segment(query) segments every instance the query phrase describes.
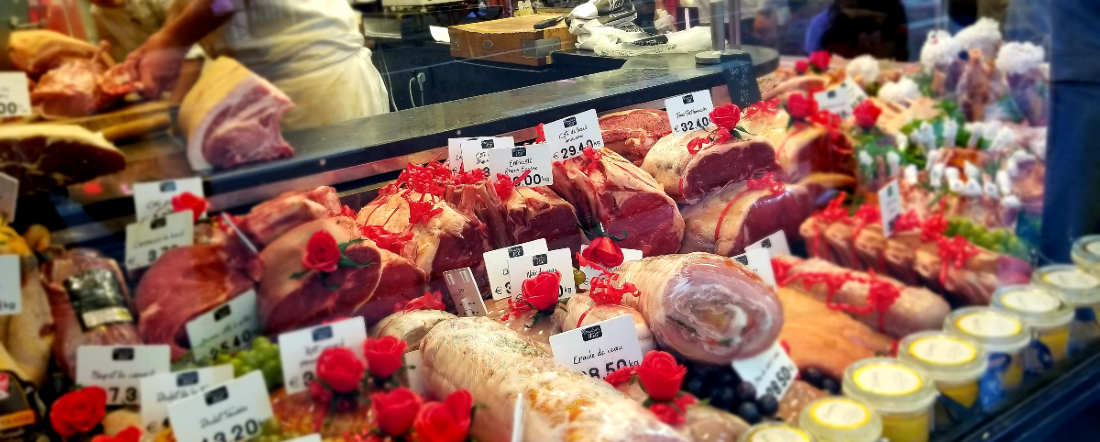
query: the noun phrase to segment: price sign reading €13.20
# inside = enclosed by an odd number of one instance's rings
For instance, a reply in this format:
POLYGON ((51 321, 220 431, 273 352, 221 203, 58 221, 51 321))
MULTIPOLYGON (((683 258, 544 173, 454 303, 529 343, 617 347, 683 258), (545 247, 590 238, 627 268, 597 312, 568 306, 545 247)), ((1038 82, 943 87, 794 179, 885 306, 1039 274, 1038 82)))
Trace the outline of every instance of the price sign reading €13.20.
POLYGON ((666 109, 673 131, 677 133, 684 133, 706 129, 710 124, 709 114, 714 108, 709 89, 665 99, 666 109))

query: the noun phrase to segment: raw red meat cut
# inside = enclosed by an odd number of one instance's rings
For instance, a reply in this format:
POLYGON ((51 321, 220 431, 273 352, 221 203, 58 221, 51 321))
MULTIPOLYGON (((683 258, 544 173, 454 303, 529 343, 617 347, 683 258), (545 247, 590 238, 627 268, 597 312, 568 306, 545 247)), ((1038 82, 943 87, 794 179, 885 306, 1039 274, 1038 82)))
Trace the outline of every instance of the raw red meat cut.
MULTIPOLYGON (((401 304, 425 294, 425 285, 428 281, 428 274, 403 257, 379 247, 381 274, 377 289, 368 298, 364 298, 361 293, 350 293, 337 299, 333 312, 338 316, 361 316, 370 324, 374 324, 394 312, 395 304, 401 304), (354 313, 347 315, 348 310, 354 313)), ((378 245, 369 240, 363 244, 378 245)))
POLYGON ((258 249, 262 249, 284 233, 300 225, 321 219, 340 215, 342 206, 334 188, 325 185, 306 192, 288 192, 257 205, 246 215, 238 219, 236 223, 238 227, 258 249))
MULTIPOLYGON (((191 346, 186 330, 187 322, 253 288, 253 282, 248 276, 229 265, 227 256, 221 246, 180 246, 165 252, 143 276, 136 289, 135 305, 140 317, 138 330, 143 342, 147 344, 166 344, 170 346, 173 361, 181 358, 191 346)), ((206 355, 194 355, 201 358, 206 355)))
POLYGON ((818 122, 816 118, 811 118, 811 122, 789 124, 790 118, 786 111, 772 107, 769 103, 759 104, 746 110, 740 123, 748 132, 769 141, 776 151, 776 157, 787 181, 796 182, 814 172, 830 172, 854 175, 856 164, 853 154, 851 138, 837 125, 831 128, 818 122))
MULTIPOLYGON (((8 56, 16 68, 29 74, 33 77, 40 75, 51 69, 61 65, 65 61, 77 59, 86 60, 91 59, 102 50, 95 45, 51 30, 20 30, 11 33, 7 46, 8 56)), ((104 53, 105 61, 110 61, 109 57, 104 53)))
POLYGON ((84 181, 125 169, 126 157, 101 135, 75 125, 45 124, 28 124, 24 125, 0 125, 0 171, 19 180, 19 194, 26 194, 84 181))
POLYGON ((54 357, 63 372, 75 380, 77 347, 84 345, 137 345, 141 343, 130 308, 131 299, 123 276, 116 262, 91 249, 71 249, 47 262, 43 267, 42 280, 50 301, 50 307, 57 329, 53 350, 54 357))
POLYGON ((443 198, 454 207, 467 214, 473 214, 486 225, 490 234, 492 247, 499 248, 545 238, 549 249, 568 248, 579 251, 581 237, 576 212, 572 205, 562 199, 548 187, 513 187, 482 180, 472 184, 448 184, 443 198))
POLYGON ((847 175, 837 174, 813 174, 795 185, 777 184, 763 179, 731 184, 722 189, 712 193, 699 202, 683 209, 686 226, 684 240, 680 249, 681 253, 703 251, 725 256, 733 256, 743 253, 744 247, 752 244, 779 230, 783 230, 788 238, 795 238, 801 222, 812 214, 817 199, 825 190, 854 185, 854 179, 847 175))
POLYGON ((658 181, 670 197, 681 203, 695 203, 710 192, 731 183, 741 182, 751 177, 756 177, 779 169, 774 148, 765 140, 755 137, 745 140, 731 139, 724 143, 710 146, 695 154, 689 153, 687 145, 695 138, 707 138, 709 134, 705 131, 671 134, 660 139, 649 152, 641 167, 658 181))
POLYGON ((624 304, 639 311, 646 320, 660 346, 695 361, 716 364, 729 364, 733 359, 751 357, 765 350, 774 343, 782 327, 784 315, 775 293, 754 273, 732 259, 707 253, 691 253, 653 257, 624 263, 618 270, 621 281, 633 283, 641 293, 640 297, 624 296, 624 304))
POLYGON ((67 60, 58 67, 51 70, 42 75, 30 96, 35 112, 46 119, 57 119, 87 116, 113 103, 118 96, 105 93, 99 86, 99 79, 107 69, 92 59, 67 60))
POLYGON ((231 58, 220 57, 205 68, 202 75, 181 103, 178 116, 179 127, 187 139, 187 157, 193 169, 228 168, 251 162, 272 160, 293 155, 294 151, 283 139, 279 126, 282 116, 294 106, 289 98, 271 84, 231 58))
POLYGON ((588 148, 583 155, 554 164, 554 191, 574 207, 581 222, 591 224, 602 223, 605 231, 617 237, 626 231, 626 238, 618 243, 621 247, 641 250, 645 257, 673 253, 679 249, 684 230, 684 221, 675 203, 663 190, 660 184, 651 176, 617 154, 607 149, 592 150, 588 148))
POLYGON ((657 140, 673 132, 666 111, 657 109, 638 109, 603 115, 599 120, 604 147, 614 151, 639 166, 657 140))
POLYGON ((267 333, 275 334, 319 322, 334 313, 333 308, 338 302, 342 305, 354 304, 353 299, 364 303, 375 292, 381 278, 381 252, 371 243, 365 242, 349 245, 344 254, 357 264, 374 263, 364 268, 339 268, 322 279, 319 271, 309 271, 296 281, 290 276, 303 270, 301 262, 306 252, 306 245, 310 237, 319 230, 325 230, 332 234, 338 243, 348 242, 359 236, 353 220, 347 217, 334 217, 315 221, 301 225, 280 236, 259 254, 263 264, 263 276, 258 286, 258 307, 260 319, 267 333), (325 285, 337 287, 331 289, 325 285))

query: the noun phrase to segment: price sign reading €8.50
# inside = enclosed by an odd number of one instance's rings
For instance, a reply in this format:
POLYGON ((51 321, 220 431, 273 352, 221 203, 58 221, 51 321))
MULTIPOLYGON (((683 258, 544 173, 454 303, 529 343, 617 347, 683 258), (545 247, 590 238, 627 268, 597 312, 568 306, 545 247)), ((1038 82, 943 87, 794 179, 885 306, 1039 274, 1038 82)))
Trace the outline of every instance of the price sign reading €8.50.
POLYGON ((704 90, 665 99, 666 109, 673 131, 677 133, 684 133, 706 129, 710 124, 709 113, 713 110, 714 106, 709 90, 704 90))
POLYGON ((553 161, 562 161, 574 157, 582 155, 585 149, 590 147, 594 149, 603 147, 604 143, 595 109, 588 111, 543 125, 547 142, 553 151, 553 161))
POLYGON ((594 324, 551 336, 550 341, 555 360, 566 367, 570 367, 596 378, 602 379, 612 372, 622 368, 638 365, 643 357, 632 316, 624 315, 594 324))

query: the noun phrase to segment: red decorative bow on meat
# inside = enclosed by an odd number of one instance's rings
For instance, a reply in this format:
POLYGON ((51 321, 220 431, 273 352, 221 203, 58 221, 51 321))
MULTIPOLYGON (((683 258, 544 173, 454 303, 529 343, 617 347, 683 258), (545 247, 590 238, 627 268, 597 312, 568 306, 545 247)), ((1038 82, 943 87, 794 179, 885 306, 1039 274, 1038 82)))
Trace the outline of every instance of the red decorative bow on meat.
POLYGON ((420 310, 438 310, 442 311, 446 308, 442 300, 442 296, 440 291, 426 293, 420 297, 412 299, 405 303, 397 302, 393 311, 398 312, 408 312, 420 310))
POLYGON ((938 254, 941 259, 941 266, 939 278, 940 285, 946 287, 946 282, 948 266, 952 266, 957 270, 961 269, 969 259, 979 253, 978 248, 969 242, 963 236, 956 236, 950 239, 940 235, 936 240, 938 248, 938 254))
POLYGON ((785 186, 781 181, 777 180, 774 173, 769 172, 759 179, 749 178, 746 182, 746 188, 733 197, 720 214, 715 229, 714 238, 715 244, 719 241, 721 229, 723 224, 724 218, 737 200, 749 191, 764 190, 770 190, 773 196, 781 194, 785 192, 785 186))
POLYGON ((822 225, 827 226, 835 222, 841 221, 847 218, 849 212, 842 205, 848 193, 842 191, 832 200, 827 204, 826 208, 819 211, 812 216, 814 230, 815 228, 813 247, 810 252, 813 257, 821 257, 821 239, 824 233, 822 229, 822 225))
POLYGON ((841 141, 843 140, 844 134, 840 127, 842 120, 839 116, 826 110, 820 110, 812 115, 811 121, 825 127, 829 135, 830 144, 833 150, 843 155, 849 155, 853 153, 853 150, 840 147, 841 141))
POLYGON ((767 101, 761 101, 751 105, 745 109, 745 117, 751 117, 759 113, 765 113, 771 115, 776 115, 781 102, 779 98, 775 98, 767 101))
POLYGON ((409 231, 394 233, 387 231, 383 226, 366 226, 359 228, 362 234, 373 241, 378 247, 389 251, 396 254, 400 254, 405 245, 413 238, 413 233, 409 231))
POLYGON ((495 192, 499 198, 503 201, 509 198, 517 184, 522 182, 526 177, 530 175, 531 171, 530 168, 521 174, 513 181, 510 177, 505 174, 499 173, 497 175, 497 181, 494 185, 495 192))
POLYGON ((585 166, 585 170, 586 174, 592 174, 599 166, 599 164, 602 159, 603 155, 602 151, 597 150, 590 146, 584 149, 583 156, 589 161, 585 166))
POLYGON ((423 201, 428 194, 421 194, 421 201, 415 201, 410 198, 409 193, 405 193, 403 197, 407 202, 409 206, 409 221, 410 225, 422 224, 425 225, 435 216, 442 213, 443 209, 435 207, 436 203, 432 201, 423 201))

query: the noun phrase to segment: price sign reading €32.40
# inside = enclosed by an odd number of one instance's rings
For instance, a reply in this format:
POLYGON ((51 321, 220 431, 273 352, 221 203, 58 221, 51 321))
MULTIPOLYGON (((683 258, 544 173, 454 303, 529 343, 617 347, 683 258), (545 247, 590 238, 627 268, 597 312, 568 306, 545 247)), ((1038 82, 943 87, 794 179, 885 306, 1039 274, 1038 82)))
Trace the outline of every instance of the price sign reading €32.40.
POLYGON ((714 108, 709 89, 665 99, 666 109, 673 131, 677 133, 684 133, 706 129, 710 124, 709 114, 714 108))
POLYGON ((567 159, 582 155, 585 149, 590 147, 594 149, 603 147, 604 143, 595 110, 589 110, 582 113, 549 123, 544 125, 544 132, 547 142, 552 150, 553 161, 563 161, 567 159))

